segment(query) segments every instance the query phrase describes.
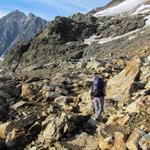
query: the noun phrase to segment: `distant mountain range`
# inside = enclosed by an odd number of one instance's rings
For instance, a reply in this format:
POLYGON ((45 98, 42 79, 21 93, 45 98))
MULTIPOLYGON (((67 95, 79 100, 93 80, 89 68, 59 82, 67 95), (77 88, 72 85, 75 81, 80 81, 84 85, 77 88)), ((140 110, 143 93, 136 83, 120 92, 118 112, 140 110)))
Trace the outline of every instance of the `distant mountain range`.
POLYGON ((31 13, 30 14, 26 16, 24 13, 19 11, 20 10, 16 10, 14 11, 0 19, 0 56, 4 55, 16 42, 20 41, 24 41, 29 40, 38 33, 46 26, 47 22, 47 21, 39 17, 38 17, 31 13))

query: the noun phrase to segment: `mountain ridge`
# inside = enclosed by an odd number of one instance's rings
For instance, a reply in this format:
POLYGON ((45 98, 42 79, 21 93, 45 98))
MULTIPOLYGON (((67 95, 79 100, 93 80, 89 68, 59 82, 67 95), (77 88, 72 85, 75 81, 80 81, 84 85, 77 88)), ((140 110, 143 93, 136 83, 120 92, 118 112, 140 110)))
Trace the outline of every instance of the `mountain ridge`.
POLYGON ((0 23, 1 27, 0 32, 1 36, 0 43, 0 56, 4 55, 17 41, 29 40, 35 35, 38 33, 46 26, 47 22, 47 21, 39 17, 37 17, 34 15, 29 14, 29 15, 26 16, 24 13, 18 10, 16 10, 12 12, 5 16, 0 19, 0 23))

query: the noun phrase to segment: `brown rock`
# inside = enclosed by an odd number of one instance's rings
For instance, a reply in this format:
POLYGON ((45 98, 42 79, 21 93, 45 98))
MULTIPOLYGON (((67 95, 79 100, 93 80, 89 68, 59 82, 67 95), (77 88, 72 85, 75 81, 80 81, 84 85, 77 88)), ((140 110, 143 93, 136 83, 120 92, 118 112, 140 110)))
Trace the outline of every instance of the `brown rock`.
POLYGON ((84 93, 78 96, 78 99, 82 100, 81 101, 79 104, 80 112, 84 114, 90 114, 92 110, 92 103, 90 95, 90 92, 84 92, 84 93))
POLYGON ((77 149, 92 150, 97 150, 99 149, 98 140, 97 138, 91 135, 88 135, 88 134, 84 132, 82 133, 78 135, 77 134, 75 139, 70 139, 68 143, 67 142, 68 146, 67 148, 70 149, 77 149))
POLYGON ((48 124, 43 132, 43 137, 45 141, 50 142, 56 141, 60 139, 63 134, 67 131, 68 127, 67 117, 63 112, 60 117, 55 117, 49 118, 48 124))
POLYGON ((15 126, 12 122, 5 122, 7 123, 0 124, 0 138, 5 139, 7 135, 15 126))
POLYGON ((121 59, 120 58, 117 62, 117 65, 120 66, 125 66, 126 64, 125 60, 121 59))
POLYGON ((109 99, 113 99, 117 101, 120 101, 127 102, 130 98, 131 91, 133 90, 133 86, 134 82, 139 75, 140 71, 141 60, 138 58, 134 58, 134 59, 130 61, 123 71, 122 71, 117 75, 108 81, 107 86, 107 98, 109 99))
POLYGON ((112 148, 113 144, 113 142, 112 137, 108 137, 106 138, 100 137, 99 142, 99 148, 102 150, 110 150, 112 148))
POLYGON ((22 90, 21 97, 26 98, 30 100, 32 100, 35 96, 34 97, 35 93, 35 90, 34 92, 33 85, 31 84, 23 84, 22 86, 22 90))
POLYGON ((20 145, 22 145, 26 142, 25 131, 23 128, 15 128, 10 132, 9 132, 7 136, 5 142, 6 140, 7 147, 12 147, 20 145))
POLYGON ((129 137, 126 143, 127 148, 130 150, 138 150, 138 144, 140 140, 143 136, 144 135, 146 134, 142 131, 137 129, 134 129, 130 136, 129 137))
POLYGON ((127 115, 120 117, 117 121, 118 125, 122 127, 126 124, 129 119, 129 115, 127 113, 127 115))
POLYGON ((115 134, 115 138, 114 145, 112 149, 113 150, 126 150, 127 148, 124 141, 124 135, 121 133, 120 132, 116 132, 115 134))
POLYGON ((34 114, 32 115, 26 117, 26 118, 15 121, 11 121, 1 124, 0 125, 0 138, 5 139, 8 133, 12 131, 13 128, 23 128, 29 125, 31 125, 37 120, 37 116, 34 114))

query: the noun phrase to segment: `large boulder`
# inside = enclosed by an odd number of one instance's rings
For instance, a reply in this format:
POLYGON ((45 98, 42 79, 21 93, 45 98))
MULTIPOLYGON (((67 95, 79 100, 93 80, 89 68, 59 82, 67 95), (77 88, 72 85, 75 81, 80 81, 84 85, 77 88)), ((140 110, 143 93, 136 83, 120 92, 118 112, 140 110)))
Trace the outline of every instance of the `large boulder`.
POLYGON ((68 127, 67 117, 64 113, 59 117, 52 117, 48 118, 49 121, 47 122, 49 122, 44 131, 43 132, 43 137, 42 141, 44 138, 44 141, 47 141, 49 143, 59 140, 62 136, 67 131, 68 127))
POLYGON ((119 132, 115 132, 115 138, 114 145, 112 149, 113 150, 126 150, 127 149, 124 141, 124 135, 123 134, 119 132))
POLYGON ((130 150, 138 150, 138 144, 140 140, 143 136, 144 135, 146 134, 142 131, 138 129, 134 129, 130 136, 129 137, 126 143, 127 148, 130 150))
POLYGON ((67 148, 70 149, 77 149, 92 150, 97 150, 99 149, 98 140, 97 138, 92 135, 88 135, 88 134, 84 132, 80 134, 75 136, 75 139, 69 140, 69 142, 67 142, 67 146, 68 144, 67 148))
POLYGON ((125 68, 125 69, 120 72, 120 73, 109 80, 107 84, 107 97, 108 99, 112 99, 118 101, 128 102, 130 98, 131 94, 134 90, 134 81, 139 77, 140 71, 141 62, 140 58, 135 58, 131 60, 125 68))
POLYGON ((36 120, 37 122, 37 116, 34 114, 27 116, 26 118, 20 119, 16 121, 10 121, 0 124, 0 137, 1 139, 5 139, 7 136, 9 132, 10 132, 15 128, 24 128, 30 125, 32 125, 36 120))

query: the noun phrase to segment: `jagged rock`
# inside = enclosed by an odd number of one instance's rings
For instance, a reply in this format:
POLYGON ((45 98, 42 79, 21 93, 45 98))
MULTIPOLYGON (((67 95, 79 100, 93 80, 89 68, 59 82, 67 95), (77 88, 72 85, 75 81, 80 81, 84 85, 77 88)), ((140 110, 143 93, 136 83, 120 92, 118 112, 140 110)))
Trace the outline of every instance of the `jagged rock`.
POLYGON ((67 116, 64 114, 60 115, 62 116, 55 118, 57 117, 53 118, 50 118, 49 122, 44 131, 43 132, 43 136, 44 140, 45 140, 50 143, 51 142, 59 140, 62 136, 68 129, 68 127, 67 116))
POLYGON ((122 101, 126 103, 127 102, 129 101, 131 94, 132 91, 134 91, 133 86, 135 80, 139 77, 141 61, 139 58, 134 58, 134 59, 130 61, 124 70, 122 71, 117 75, 111 79, 107 82, 107 98, 109 99, 113 99, 118 101, 122 101))
POLYGON ((118 125, 122 127, 126 124, 129 119, 130 118, 128 114, 126 115, 125 115, 121 117, 117 120, 118 125))
POLYGON ((150 148, 150 133, 149 133, 145 135, 140 139, 139 144, 142 149, 143 150, 149 150, 150 148))
POLYGON ((102 150, 111 149, 113 146, 113 141, 112 137, 108 137, 106 138, 100 137, 99 142, 99 148, 102 150))
POLYGON ((32 84, 23 84, 22 87, 21 97, 26 98, 30 100, 34 99, 36 94, 37 94, 37 92, 34 88, 34 85, 32 84))
POLYGON ((22 145, 23 146, 26 142, 25 130, 22 128, 15 128, 10 132, 9 132, 7 136, 5 142, 6 140, 7 147, 13 147, 17 146, 17 147, 22 145))
POLYGON ((126 150, 127 149, 124 141, 124 134, 123 134, 119 132, 115 132, 115 138, 114 145, 112 149, 113 150, 126 150))
POLYGON ((0 138, 5 139, 8 133, 12 131, 12 129, 17 128, 23 128, 34 123, 36 120, 37 122, 37 117, 34 113, 33 115, 27 116, 26 118, 15 121, 11 121, 1 124, 0 125, 0 138))
POLYGON ((98 140, 97 138, 91 135, 88 135, 88 134, 84 132, 80 134, 75 136, 75 139, 69 141, 69 143, 68 141, 66 145, 68 145, 67 148, 70 149, 80 149, 91 150, 95 150, 99 149, 98 140))
POLYGON ((138 150, 138 144, 140 140, 143 136, 144 135, 146 134, 144 132, 137 129, 134 129, 130 136, 129 137, 126 143, 127 148, 130 150, 138 150))

